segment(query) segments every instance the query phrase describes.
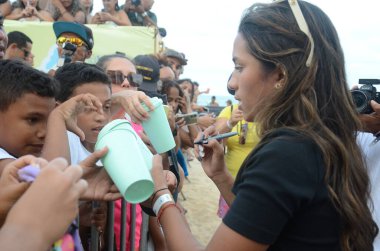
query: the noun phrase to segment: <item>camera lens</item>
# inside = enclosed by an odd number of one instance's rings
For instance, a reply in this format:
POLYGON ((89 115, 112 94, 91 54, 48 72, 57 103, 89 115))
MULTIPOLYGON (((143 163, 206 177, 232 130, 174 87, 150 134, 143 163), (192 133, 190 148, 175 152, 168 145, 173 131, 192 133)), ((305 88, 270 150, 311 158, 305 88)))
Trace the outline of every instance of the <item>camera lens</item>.
POLYGON ((368 104, 369 100, 365 93, 359 90, 352 90, 351 92, 355 106, 356 106, 356 110, 360 113, 364 113, 367 109, 368 108, 368 104))

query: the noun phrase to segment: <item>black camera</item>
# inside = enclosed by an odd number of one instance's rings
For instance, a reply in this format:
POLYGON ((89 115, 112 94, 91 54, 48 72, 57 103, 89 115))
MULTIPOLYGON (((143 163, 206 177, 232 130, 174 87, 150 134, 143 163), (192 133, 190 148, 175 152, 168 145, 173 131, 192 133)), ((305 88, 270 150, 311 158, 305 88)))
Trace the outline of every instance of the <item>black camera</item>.
POLYGON ((372 85, 375 85, 380 84, 380 79, 359 79, 359 84, 363 84, 360 88, 355 90, 351 90, 352 97, 357 111, 361 114, 369 114, 373 112, 370 102, 372 100, 377 101, 375 102, 380 103, 380 93, 376 91, 378 90, 372 85))
POLYGON ((139 6, 141 4, 141 0, 131 0, 131 3, 136 6, 139 6))
POLYGON ((72 62, 72 57, 75 52, 76 52, 77 46, 73 44, 68 42, 69 43, 63 43, 62 48, 63 49, 62 53, 62 57, 60 58, 59 58, 57 66, 60 67, 64 65, 72 62))

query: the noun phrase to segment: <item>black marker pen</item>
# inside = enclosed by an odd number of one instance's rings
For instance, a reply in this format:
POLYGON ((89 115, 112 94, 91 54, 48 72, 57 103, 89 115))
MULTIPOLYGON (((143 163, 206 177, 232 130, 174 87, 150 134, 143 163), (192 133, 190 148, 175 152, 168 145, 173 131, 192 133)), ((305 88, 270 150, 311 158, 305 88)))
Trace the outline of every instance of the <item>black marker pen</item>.
POLYGON ((227 132, 229 133, 220 134, 203 139, 197 140, 199 141, 194 142, 194 144, 207 144, 209 140, 214 139, 218 140, 234 136, 238 134, 237 132, 227 132))

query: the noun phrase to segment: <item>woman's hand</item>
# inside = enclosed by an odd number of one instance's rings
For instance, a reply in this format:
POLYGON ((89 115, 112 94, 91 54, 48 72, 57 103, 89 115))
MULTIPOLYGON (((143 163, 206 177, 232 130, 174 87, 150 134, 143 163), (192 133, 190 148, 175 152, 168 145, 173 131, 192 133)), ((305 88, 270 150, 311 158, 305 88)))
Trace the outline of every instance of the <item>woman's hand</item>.
POLYGON ((92 17, 91 22, 91 23, 98 24, 102 24, 105 23, 101 21, 101 18, 99 13, 97 13, 92 17))
POLYGON ((106 12, 99 12, 100 21, 104 23, 104 22, 108 21, 112 21, 113 19, 113 18, 110 13, 106 12))
POLYGON ((144 120, 149 119, 149 114, 142 105, 143 102, 149 110, 154 110, 154 107, 149 98, 146 94, 140 91, 134 91, 127 90, 121 91, 116 93, 112 95, 112 113, 114 114, 118 112, 121 108, 125 110, 125 112, 129 114, 134 122, 140 123, 144 120))
MULTIPOLYGON (((207 176, 215 182, 218 179, 226 174, 227 169, 224 160, 224 149, 221 143, 214 139, 207 142, 209 143, 199 145, 195 144, 195 152, 198 158, 201 162, 203 168, 207 176)), ((215 129, 216 128, 212 126, 208 128, 202 133, 198 134, 198 135, 195 141, 198 141, 202 139, 206 139, 210 136, 216 135, 215 129)))

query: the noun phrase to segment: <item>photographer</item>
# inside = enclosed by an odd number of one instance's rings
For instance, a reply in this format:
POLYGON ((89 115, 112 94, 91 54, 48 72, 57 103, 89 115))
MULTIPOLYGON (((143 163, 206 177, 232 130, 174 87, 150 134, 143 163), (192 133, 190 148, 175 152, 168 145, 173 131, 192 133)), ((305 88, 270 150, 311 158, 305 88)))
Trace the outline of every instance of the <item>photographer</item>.
POLYGON ((85 62, 85 60, 91 57, 94 44, 93 34, 91 29, 84 25, 79 23, 71 22, 58 21, 53 23, 53 27, 56 38, 56 42, 58 47, 58 51, 59 59, 57 66, 49 71, 49 75, 54 76, 56 69, 64 64, 72 62, 85 62))
MULTIPOLYGON (((376 100, 371 100, 367 105, 366 109, 359 116, 359 118, 362 123, 362 127, 363 132, 360 132, 357 137, 357 142, 360 148, 362 149, 363 155, 366 161, 371 187, 371 192, 372 214, 373 218, 378 225, 380 224, 380 215, 379 211, 380 203, 380 186, 378 185, 380 181, 380 154, 379 156, 380 148, 379 138, 380 126, 380 104, 375 101, 376 100)), ((378 234, 374 241, 373 246, 375 251, 380 251, 380 238, 378 234)), ((352 91, 362 91, 363 88, 358 89, 356 88, 352 91)), ((373 91, 373 93, 376 98, 376 88, 373 91)), ((357 100, 354 93, 354 100, 357 100)), ((358 108, 358 103, 355 102, 357 106, 358 108)))
POLYGON ((375 135, 380 132, 380 115, 379 111, 380 95, 375 86, 380 84, 380 79, 359 79, 359 84, 363 85, 359 88, 360 87, 356 86, 351 90, 351 94, 357 110, 360 114, 360 119, 363 125, 363 129, 365 132, 369 132, 375 135))
MULTIPOLYGON (((372 216, 375 221, 379 226, 380 222, 380 215, 379 211, 380 203, 380 186, 378 185, 380 181, 380 143, 377 142, 378 138, 371 133, 366 132, 362 132, 358 134, 357 140, 358 144, 362 150, 364 156, 366 161, 368 173, 369 177, 370 177, 371 191, 370 195, 371 199, 372 216)), ((371 105, 375 112, 370 115, 361 115, 360 118, 364 126, 365 130, 371 130, 371 132, 380 131, 380 105, 372 100, 371 105)), ((380 250, 380 238, 378 234, 374 241, 373 246, 375 251, 380 250)))

